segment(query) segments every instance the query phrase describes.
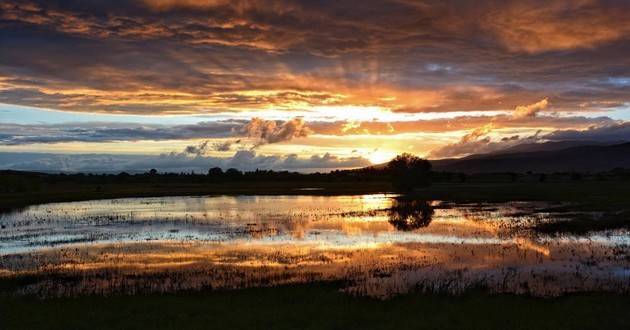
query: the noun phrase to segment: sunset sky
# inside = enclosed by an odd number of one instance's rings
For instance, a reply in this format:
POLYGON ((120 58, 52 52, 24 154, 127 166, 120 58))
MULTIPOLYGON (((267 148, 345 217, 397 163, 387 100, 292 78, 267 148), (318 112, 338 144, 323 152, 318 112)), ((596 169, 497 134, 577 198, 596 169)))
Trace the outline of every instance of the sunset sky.
POLYGON ((18 1, 10 0, 0 3, 0 168, 57 171, 146 171, 152 167, 162 171, 205 171, 212 166, 313 172, 383 163, 405 151, 432 159, 458 157, 504 149, 518 144, 563 140, 630 141, 630 0, 465 1, 361 0, 338 1, 186 0, 60 0, 18 1))

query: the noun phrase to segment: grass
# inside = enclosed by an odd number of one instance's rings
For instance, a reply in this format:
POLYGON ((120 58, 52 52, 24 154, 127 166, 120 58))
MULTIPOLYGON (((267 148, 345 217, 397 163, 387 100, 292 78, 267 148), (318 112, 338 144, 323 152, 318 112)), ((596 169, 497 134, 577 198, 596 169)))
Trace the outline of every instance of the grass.
MULTIPOLYGON (((0 208, 21 207, 40 203, 73 201, 111 198, 198 195, 294 195, 298 194, 337 195, 381 193, 396 193, 388 181, 359 181, 357 182, 258 182, 155 184, 142 183, 138 184, 117 183, 100 185, 71 183, 43 185, 39 191, 35 192, 0 194, 0 208), (309 191, 299 190, 299 188, 318 187, 324 190, 309 191)), ((445 200, 475 202, 500 202, 516 200, 565 201, 593 204, 620 205, 630 200, 630 185, 626 182, 602 181, 568 181, 566 182, 537 182, 467 183, 437 183, 428 188, 417 190, 413 195, 426 200, 445 200)))
POLYGON ((566 233, 579 235, 583 235, 593 231, 599 231, 626 228, 630 228, 630 210, 623 210, 625 211, 614 212, 612 211, 603 213, 599 218, 591 216, 583 215, 577 217, 562 221, 543 223, 536 226, 535 230, 542 233, 551 234, 557 234, 566 233))
POLYGON ((430 187, 418 191, 416 196, 431 200, 447 200, 469 202, 497 202, 520 201, 574 202, 584 204, 595 205, 599 204, 608 206, 625 205, 630 198, 630 185, 626 182, 596 181, 567 181, 565 182, 526 182, 504 183, 469 183, 435 184, 430 187))
MULTIPOLYGON (((570 206, 560 206, 548 210, 552 212, 575 211, 595 211, 604 213, 601 219, 579 218, 574 221, 560 221, 541 225, 533 228, 542 233, 560 233, 583 234, 593 231, 609 229, 630 228, 630 215, 627 210, 630 197, 630 186, 627 182, 605 181, 567 181, 563 182, 483 182, 438 183, 411 193, 408 197, 423 200, 445 200, 459 202, 493 202, 526 201, 571 202, 570 206)), ((396 193, 387 181, 361 181, 359 182, 257 182, 162 184, 131 184, 121 183, 97 185, 72 183, 49 185, 43 185, 38 192, 0 194, 0 210, 13 209, 41 203, 77 201, 96 199, 198 195, 342 195, 384 193, 396 193), (299 189, 316 187, 324 189, 312 191, 299 189)))
POLYGON ((71 183, 46 184, 41 187, 39 191, 19 193, 0 194, 0 210, 24 207, 30 205, 55 202, 64 202, 101 199, 140 197, 219 195, 302 195, 308 194, 327 195, 345 195, 378 193, 391 190, 390 184, 385 182, 252 182, 233 182, 229 183, 176 183, 160 184, 138 183, 85 184, 71 183), (313 187, 323 188, 323 190, 311 191, 298 189, 313 187))
MULTIPOLYGON (((241 328, 317 328, 342 329, 393 328, 542 329, 572 328, 577 329, 630 329, 630 293, 584 293, 549 299, 478 292, 471 292, 461 296, 430 294, 409 294, 387 301, 353 297, 338 291, 338 287, 331 284, 307 284, 231 291, 206 291, 109 297, 90 296, 41 300, 33 297, 12 297, 0 294, 0 329, 106 329, 241 328)), ((573 204, 554 207, 548 211, 599 211, 603 216, 599 219, 585 217, 545 224, 535 228, 541 232, 554 233, 586 233, 593 230, 630 227, 630 213, 627 202, 630 198, 630 185, 623 182, 578 181, 572 182, 463 183, 439 184, 414 192, 413 198, 429 200, 447 200, 459 202, 503 202, 516 200, 563 201, 573 204)), ((96 186, 75 184, 43 186, 39 192, 0 195, 0 208, 11 208, 40 203, 109 198, 190 195, 249 195, 300 194, 336 195, 393 192, 388 182, 324 183, 296 183, 176 184, 160 185, 116 184, 96 186), (294 190, 307 187, 322 187, 325 191, 308 191, 294 190)), ((17 284, 10 279, 0 280, 0 293, 17 284)))
POLYGON ((576 294, 550 299, 508 295, 492 295, 482 292, 472 292, 462 296, 423 294, 410 294, 387 301, 353 297, 340 292, 333 284, 307 284, 264 288, 255 288, 237 291, 209 291, 110 297, 94 296, 41 300, 31 297, 0 297, 0 328, 11 329, 186 329, 290 328, 363 329, 415 328, 436 329, 453 328, 482 329, 630 329, 630 294, 598 293, 576 294))

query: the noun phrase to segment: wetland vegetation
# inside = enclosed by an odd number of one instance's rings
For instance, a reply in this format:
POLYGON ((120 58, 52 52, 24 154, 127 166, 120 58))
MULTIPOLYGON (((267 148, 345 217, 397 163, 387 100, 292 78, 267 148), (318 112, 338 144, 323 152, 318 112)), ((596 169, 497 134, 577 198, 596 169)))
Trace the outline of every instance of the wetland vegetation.
POLYGON ((5 297, 0 300, 1 328, 64 329, 88 328, 95 329, 179 329, 183 328, 200 329, 278 328, 325 329, 376 329, 409 328, 442 329, 447 328, 490 329, 627 329, 630 325, 630 298, 627 293, 582 293, 551 299, 511 295, 492 295, 477 291, 461 296, 438 294, 411 294, 384 301, 367 298, 352 297, 339 291, 335 283, 288 285, 270 288, 254 288, 246 290, 181 292, 169 294, 145 294, 110 297, 96 296, 42 300, 31 297, 5 297))
MULTIPOLYGON (((433 327, 467 324, 477 328, 526 327, 552 325, 592 327, 591 323, 576 323, 562 316, 597 308, 606 310, 596 316, 616 329, 629 322, 615 311, 628 305, 630 284, 629 185, 622 177, 583 174, 577 179, 558 174, 535 180, 536 175, 431 173, 432 185, 400 193, 392 188, 391 175, 375 169, 298 176, 274 182, 275 172, 244 174, 230 178, 207 174, 68 175, 4 172, 3 182, 8 182, 0 196, 0 252, 0 303, 9 325, 34 327, 50 321, 61 327, 73 327, 100 318, 120 312, 117 302, 135 307, 133 321, 172 327, 161 319, 172 316, 212 315, 202 305, 219 312, 225 306, 241 306, 237 311, 221 313, 226 325, 246 325, 255 322, 281 327, 317 325, 297 318, 309 318, 313 304, 332 306, 321 312, 324 317, 349 326, 383 326, 424 324, 433 327), (480 308, 479 304, 511 316, 492 317, 476 323, 467 319, 463 310, 480 308), (279 320, 275 315, 288 308, 285 301, 297 298, 291 318, 279 320), (522 305, 546 321, 518 317, 522 305), (264 310, 256 309, 254 295, 269 298, 264 310), (26 323, 20 319, 28 305, 38 309, 26 323), (168 311, 167 301, 177 301, 191 308, 168 311), (412 320, 396 320, 403 310, 420 315, 412 320), (69 309, 78 309, 83 316, 72 319, 62 316, 69 309), (142 305, 153 300, 154 320, 147 320, 149 311, 142 305), (428 307, 441 313, 423 313, 428 307)), ((120 326, 119 320, 97 323, 120 326)))

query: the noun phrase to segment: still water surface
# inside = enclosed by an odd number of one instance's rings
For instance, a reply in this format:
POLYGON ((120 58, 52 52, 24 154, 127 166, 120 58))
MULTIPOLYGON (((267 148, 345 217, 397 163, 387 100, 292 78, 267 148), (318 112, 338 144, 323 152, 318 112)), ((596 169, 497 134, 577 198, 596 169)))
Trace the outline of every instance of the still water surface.
POLYGON ((357 196, 240 196, 135 198, 38 205, 0 215, 0 276, 39 275, 42 281, 20 288, 21 292, 56 296, 97 293, 104 294, 205 288, 240 288, 252 286, 315 281, 341 281, 348 292, 384 298, 409 291, 438 291, 461 292, 480 285, 492 291, 553 295, 565 292, 591 290, 627 290, 630 285, 630 254, 628 233, 621 231, 599 232, 586 237, 551 237, 538 234, 530 228, 537 223, 571 217, 573 215, 549 212, 551 205, 539 202, 460 204, 444 201, 407 200, 399 196, 378 194, 357 196))

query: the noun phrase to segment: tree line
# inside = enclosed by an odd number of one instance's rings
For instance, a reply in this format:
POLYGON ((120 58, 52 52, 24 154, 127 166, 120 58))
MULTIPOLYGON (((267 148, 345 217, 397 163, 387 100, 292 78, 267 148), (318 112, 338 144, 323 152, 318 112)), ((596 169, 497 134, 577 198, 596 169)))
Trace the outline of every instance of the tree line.
POLYGON ((124 171, 115 174, 111 173, 45 173, 4 170, 0 171, 0 193, 35 191, 43 184, 61 184, 66 183, 81 184, 152 183, 215 183, 272 181, 277 182, 348 182, 371 181, 391 181, 396 189, 405 190, 427 185, 431 182, 429 177, 431 165, 428 161, 410 154, 404 154, 396 157, 386 166, 344 170, 335 170, 325 173, 304 173, 285 171, 263 170, 241 171, 236 168, 229 168, 225 170, 219 167, 212 167, 206 173, 186 172, 161 172, 156 169, 151 169, 146 172, 133 174, 124 171))

